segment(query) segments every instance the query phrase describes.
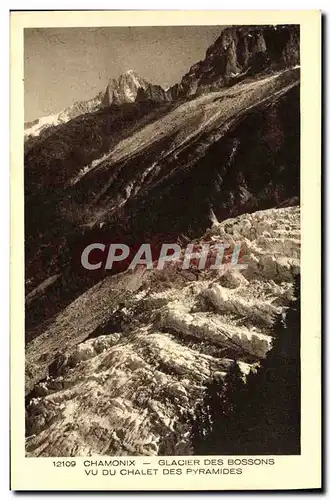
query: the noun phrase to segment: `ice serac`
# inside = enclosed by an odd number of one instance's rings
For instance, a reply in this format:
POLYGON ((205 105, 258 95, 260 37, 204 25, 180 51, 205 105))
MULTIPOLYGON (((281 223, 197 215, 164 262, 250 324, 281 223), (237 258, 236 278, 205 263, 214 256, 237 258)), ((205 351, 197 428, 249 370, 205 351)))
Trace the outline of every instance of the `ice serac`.
POLYGON ((300 247, 300 77, 297 27, 266 27, 227 28, 210 48, 204 61, 197 63, 176 87, 166 91, 130 72, 113 81, 99 99, 97 111, 86 112, 34 138, 25 150, 26 406, 26 448, 28 456, 123 455, 190 455, 186 413, 195 409, 205 383, 212 377, 223 377, 235 358, 245 374, 255 367, 271 347, 274 319, 285 310, 292 299, 292 282, 299 269, 300 247), (134 245, 148 241, 151 236, 172 242, 215 245, 240 241, 247 268, 227 271, 186 269, 173 265, 161 271, 139 268, 132 272, 124 269, 85 274, 80 262, 81 252, 91 242, 119 241, 134 245))
POLYGON ((44 333, 27 346, 26 369, 27 384, 30 391, 27 396, 27 452, 29 456, 134 455, 187 455, 192 453, 189 443, 186 412, 193 411, 201 396, 203 384, 213 376, 223 377, 235 358, 245 374, 253 368, 271 347, 273 321, 289 304, 293 296, 293 278, 299 271, 300 245, 300 211, 297 207, 261 211, 214 223, 200 239, 212 245, 237 240, 244 246, 247 269, 220 271, 211 270, 185 271, 172 266, 160 271, 138 271, 107 278, 81 296, 61 312, 44 333))
POLYGON ((278 26, 236 26, 225 28, 215 43, 208 48, 205 59, 193 65, 187 74, 185 74, 180 83, 175 85, 168 90, 168 94, 174 99, 216 89, 225 85, 231 85, 248 76, 255 76, 261 73, 293 67, 300 64, 299 37, 299 27, 294 25, 278 26))
POLYGON ((202 234, 210 222, 211 209, 219 220, 264 208, 298 203, 299 195, 298 182, 299 176, 300 144, 298 130, 300 118, 299 67, 239 83, 230 87, 200 95, 181 103, 153 103, 149 101, 138 101, 74 119, 32 148, 26 153, 26 260, 27 293, 37 290, 53 276, 62 275, 47 288, 47 294, 35 293, 27 311, 27 338, 36 335, 37 324, 61 309, 66 302, 74 299, 92 284, 88 275, 84 281, 71 263, 77 258, 72 249, 81 247, 84 241, 108 241, 111 237, 140 241, 147 235, 170 234, 176 239, 182 235, 190 238, 194 235, 202 234), (51 253, 51 259, 41 263, 42 251, 47 247, 51 253), (47 208, 40 215, 39 204, 47 208))

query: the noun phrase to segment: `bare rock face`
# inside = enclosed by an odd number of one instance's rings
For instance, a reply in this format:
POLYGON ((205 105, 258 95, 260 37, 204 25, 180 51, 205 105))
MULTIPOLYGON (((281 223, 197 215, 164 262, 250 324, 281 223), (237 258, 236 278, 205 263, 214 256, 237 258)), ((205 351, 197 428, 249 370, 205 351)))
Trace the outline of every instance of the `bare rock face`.
POLYGON ((296 26, 228 27, 207 51, 205 60, 195 64, 179 83, 166 92, 130 71, 109 83, 108 88, 88 104, 76 103, 69 112, 27 125, 27 130, 34 129, 35 137, 29 135, 25 150, 26 404, 26 449, 29 456, 119 455, 190 454, 187 419, 201 398, 203 385, 213 377, 223 378, 234 359, 238 362, 244 374, 255 368, 271 347, 274 320, 291 302, 293 277, 299 272, 300 246, 299 178, 300 154, 300 81, 298 32, 296 26), (219 243, 240 244, 244 267, 219 270, 183 269, 174 264, 161 271, 138 268, 84 273, 80 262, 81 250, 92 242, 140 244, 150 237, 196 244, 205 243, 215 248, 219 243))
POLYGON ((136 98, 139 87, 144 89, 148 87, 149 83, 133 71, 131 69, 125 73, 121 75, 118 79, 111 79, 108 85, 104 96, 103 103, 104 106, 109 106, 112 104, 122 104, 125 102, 134 102, 136 98))
POLYGON ((232 85, 249 76, 255 76, 262 72, 278 70, 286 68, 290 68, 300 64, 299 35, 299 27, 288 25, 284 26, 237 26, 226 28, 212 46, 208 48, 205 59, 193 65, 180 82, 175 84, 166 91, 161 86, 152 84, 132 70, 128 70, 117 79, 111 78, 105 92, 100 92, 95 98, 84 101, 77 101, 71 106, 58 113, 43 117, 25 124, 24 136, 26 142, 36 137, 48 130, 52 131, 57 126, 67 122, 78 116, 93 112, 106 107, 145 100, 151 100, 158 103, 170 101, 200 93, 218 89, 224 86, 232 85))
POLYGON ((111 78, 105 92, 100 92, 95 98, 85 101, 77 101, 71 106, 58 113, 43 117, 25 124, 25 140, 37 137, 48 129, 52 129, 78 116, 95 111, 101 108, 148 99, 157 102, 165 102, 212 90, 216 90, 224 86, 232 85, 248 76, 255 76, 262 72, 290 68, 300 64, 299 35, 299 28, 294 25, 284 26, 235 26, 224 29, 218 39, 207 50, 205 59, 192 66, 187 74, 183 76, 182 80, 165 91, 161 86, 152 84, 132 70, 128 70, 117 79, 111 78))
POLYGON ((108 85, 101 105, 105 107, 115 104, 119 105, 125 103, 135 102, 137 100, 142 100, 149 99, 157 101, 167 101, 169 99, 165 91, 159 85, 154 85, 141 77, 137 73, 132 70, 130 70, 121 75, 118 79, 111 79, 108 85))
POLYGON ((147 88, 140 87, 137 92, 136 101, 141 101, 150 100, 156 102, 170 101, 171 100, 169 96, 165 90, 160 86, 158 85, 154 85, 150 84, 147 88))
MULTIPOLYGON (((166 102, 158 105, 149 100, 123 104, 78 117, 58 127, 54 133, 29 149, 25 154, 26 210, 26 290, 28 295, 26 337, 28 341, 40 332, 40 326, 104 276, 82 276, 75 262, 80 263, 79 250, 93 241, 109 242, 112 238, 140 241, 150 234, 192 238, 203 233, 210 224, 211 209, 219 221, 239 214, 277 206, 298 204, 299 194, 300 137, 297 132, 300 120, 299 71, 298 67, 201 95, 177 104, 166 102), (41 214, 39 206, 45 207, 41 214)), ((272 273, 272 263, 266 263, 272 273)))
POLYGON ((218 39, 207 50, 205 59, 192 66, 189 71, 182 79, 180 83, 170 88, 168 92, 172 99, 204 92, 233 84, 248 76, 255 76, 262 72, 268 72, 293 67, 300 64, 299 53, 299 28, 295 26, 235 26, 224 29, 218 39))
POLYGON ((186 272, 170 267, 163 270, 128 272, 106 279, 86 292, 61 312, 44 333, 28 344, 26 362, 27 392, 27 452, 29 456, 124 455, 190 454, 186 412, 193 411, 202 393, 202 386, 213 376, 223 377, 235 358, 245 374, 253 368, 272 346, 272 326, 276 316, 286 308, 292 297, 293 278, 299 271, 300 239, 300 212, 298 206, 254 212, 220 222, 215 221, 200 240, 211 244, 238 241, 244 249, 243 258, 246 268, 223 271, 201 270, 192 277, 186 272))
POLYGON ((49 135, 58 125, 64 124, 77 117, 88 113, 92 113, 109 106, 114 105, 120 105, 137 101, 150 100, 156 102, 166 102, 170 100, 169 96, 161 86, 153 84, 144 79, 131 69, 116 79, 111 79, 105 91, 99 93, 94 98, 84 101, 77 101, 72 105, 58 113, 42 117, 32 122, 27 122, 24 127, 24 137, 26 142, 41 135, 46 136, 44 134, 47 129, 49 135))

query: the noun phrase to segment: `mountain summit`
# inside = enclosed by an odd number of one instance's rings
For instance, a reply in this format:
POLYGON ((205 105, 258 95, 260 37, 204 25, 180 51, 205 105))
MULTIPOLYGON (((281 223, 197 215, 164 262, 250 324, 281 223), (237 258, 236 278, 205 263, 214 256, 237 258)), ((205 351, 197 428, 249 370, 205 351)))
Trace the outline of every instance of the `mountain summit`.
MULTIPOLYGON (((204 396, 204 387, 214 380, 223 380, 236 362, 245 377, 265 358, 274 341, 274 322, 288 309, 293 298, 293 279, 300 269, 300 109, 299 33, 296 26, 236 26, 224 29, 203 60, 192 67, 172 93, 154 85, 131 70, 112 80, 95 101, 75 108, 79 115, 53 126, 25 142, 24 167, 25 207, 25 308, 26 456, 145 456, 192 455, 189 425, 204 396), (82 263, 82 254, 93 244, 122 243, 135 251, 146 241, 154 258, 154 249, 171 242, 194 249, 239 247, 244 266, 237 270, 227 260, 223 270, 193 264, 184 270, 176 262, 159 270, 155 261, 152 267, 104 269, 87 270, 82 263)), ((101 255, 96 252, 92 263, 98 263, 101 255)))
POLYGON ((183 77, 180 83, 170 88, 168 92, 172 99, 216 90, 224 86, 228 86, 236 83, 244 78, 256 76, 263 72, 273 72, 299 65, 300 52, 299 47, 299 27, 294 25, 285 25, 273 26, 233 26, 226 28, 212 45, 207 49, 205 59, 193 65, 183 77))
POLYGON ((72 105, 58 113, 42 117, 31 122, 26 122, 24 128, 24 134, 25 140, 38 136, 47 129, 56 127, 67 122, 80 115, 97 111, 100 109, 109 107, 109 106, 148 100, 158 102, 171 101, 171 96, 161 86, 153 84, 143 78, 131 69, 120 75, 118 79, 112 78, 109 82, 105 92, 100 92, 95 98, 84 101, 77 101, 72 105))
POLYGON ((148 81, 131 69, 122 74, 117 78, 110 79, 105 91, 100 93, 94 98, 87 101, 77 102, 59 113, 41 118, 25 124, 25 138, 38 135, 47 129, 67 122, 77 116, 96 111, 109 106, 148 100, 158 103, 180 99, 212 91, 216 91, 223 87, 231 86, 249 77, 258 77, 263 73, 271 73, 299 65, 299 27, 294 25, 277 26, 234 26, 224 29, 218 38, 207 50, 205 59, 194 64, 178 83, 166 90, 148 81))
POLYGON ((123 74, 117 79, 112 79, 110 80, 105 93, 102 104, 105 108, 113 104, 119 104, 134 102, 137 100, 149 99, 159 101, 164 101, 169 100, 165 91, 161 86, 153 84, 143 78, 134 71, 130 69, 123 74))

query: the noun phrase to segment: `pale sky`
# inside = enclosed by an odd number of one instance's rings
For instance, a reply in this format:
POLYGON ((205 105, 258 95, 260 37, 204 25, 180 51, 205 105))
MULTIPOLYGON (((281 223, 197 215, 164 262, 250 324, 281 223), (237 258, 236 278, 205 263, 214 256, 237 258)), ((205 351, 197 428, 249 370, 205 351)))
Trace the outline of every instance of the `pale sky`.
POLYGON ((140 75, 153 83, 167 87, 179 81, 192 65, 204 58, 207 49, 221 33, 222 26, 170 26, 166 27, 67 28, 33 28, 25 29, 24 51, 25 55, 25 122, 60 111, 75 101, 89 99, 105 89, 110 78, 116 78, 122 73, 130 69, 134 70, 140 75))

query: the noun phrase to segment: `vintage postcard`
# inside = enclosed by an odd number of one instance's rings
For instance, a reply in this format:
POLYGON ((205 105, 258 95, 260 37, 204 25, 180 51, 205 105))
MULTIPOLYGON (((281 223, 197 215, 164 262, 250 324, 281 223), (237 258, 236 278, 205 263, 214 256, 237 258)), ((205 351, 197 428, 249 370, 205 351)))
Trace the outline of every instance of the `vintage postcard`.
POLYGON ((11 488, 15 490, 281 490, 321 488, 321 37, 321 14, 317 11, 30 11, 11 12, 11 488))

